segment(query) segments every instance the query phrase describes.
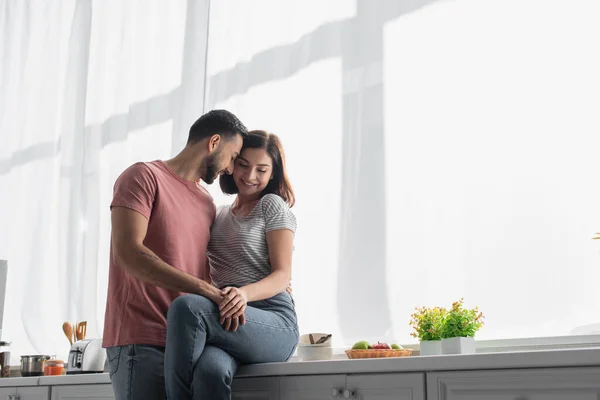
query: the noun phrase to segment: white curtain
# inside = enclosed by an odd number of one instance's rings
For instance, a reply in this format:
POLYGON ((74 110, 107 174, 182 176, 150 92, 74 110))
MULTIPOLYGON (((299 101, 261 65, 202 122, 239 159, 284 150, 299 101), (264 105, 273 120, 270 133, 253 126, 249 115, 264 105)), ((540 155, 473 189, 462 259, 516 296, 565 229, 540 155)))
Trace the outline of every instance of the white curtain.
MULTIPOLYGON (((598 47, 600 6, 595 0, 315 1, 182 1, 0 0, 0 259, 8 259, 9 269, 3 339, 12 340, 13 363, 24 353, 67 354, 68 344, 61 331, 62 321, 88 320, 88 337, 102 335, 108 264, 109 209, 114 179, 134 161, 168 158, 184 146, 190 124, 205 110, 220 107, 233 111, 252 129, 267 129, 280 135, 286 148, 290 176, 298 198, 295 210, 299 223, 295 246, 293 284, 302 331, 333 332, 337 346, 360 339, 409 342, 408 316, 415 305, 447 305, 464 295, 468 305, 479 305, 488 319, 478 338, 509 338, 567 334, 577 327, 598 322, 600 255, 590 236, 600 230, 598 171, 600 84, 598 47)), ((211 185, 217 203, 231 202, 211 185)))
POLYGON ((492 339, 567 335, 576 328, 599 322, 600 293, 594 289, 600 277, 600 257, 591 236, 600 228, 600 187, 597 183, 600 142, 600 52, 600 3, 594 0, 543 0, 367 1, 294 2, 230 0, 211 3, 206 107, 231 108, 252 128, 268 129, 280 135, 287 152, 291 179, 299 195, 295 210, 299 222, 295 251, 293 279, 302 331, 332 332, 338 345, 358 340, 410 342, 409 316, 416 305, 447 306, 464 296, 468 306, 480 306, 488 322, 477 338, 492 339))
POLYGON ((110 223, 109 207, 114 181, 120 172, 135 161, 168 158, 184 146, 189 126, 203 111, 208 1, 138 1, 0 1, 0 257, 8 260, 9 272, 5 306, 3 339, 11 341, 12 362, 18 364, 20 355, 31 353, 54 354, 65 358, 69 347, 61 327, 64 321, 88 320, 88 337, 101 337, 106 296, 110 223))

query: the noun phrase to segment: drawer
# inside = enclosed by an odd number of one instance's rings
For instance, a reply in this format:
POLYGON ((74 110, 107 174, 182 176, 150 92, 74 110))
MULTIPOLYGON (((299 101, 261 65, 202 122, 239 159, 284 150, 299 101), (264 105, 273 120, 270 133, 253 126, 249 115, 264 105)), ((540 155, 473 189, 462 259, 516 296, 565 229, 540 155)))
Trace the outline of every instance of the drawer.
POLYGON ((459 372, 427 373, 427 400, 596 400, 600 399, 600 368, 565 368, 563 369, 545 369, 459 372))

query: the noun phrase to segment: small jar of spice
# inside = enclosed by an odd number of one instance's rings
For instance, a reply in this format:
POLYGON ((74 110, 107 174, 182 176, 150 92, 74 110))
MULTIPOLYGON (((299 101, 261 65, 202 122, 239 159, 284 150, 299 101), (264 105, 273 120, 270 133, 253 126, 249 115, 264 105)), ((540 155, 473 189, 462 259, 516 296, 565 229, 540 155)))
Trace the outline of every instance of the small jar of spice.
POLYGON ((61 360, 46 360, 44 363, 44 376, 55 376, 62 375, 64 370, 64 362, 61 360))

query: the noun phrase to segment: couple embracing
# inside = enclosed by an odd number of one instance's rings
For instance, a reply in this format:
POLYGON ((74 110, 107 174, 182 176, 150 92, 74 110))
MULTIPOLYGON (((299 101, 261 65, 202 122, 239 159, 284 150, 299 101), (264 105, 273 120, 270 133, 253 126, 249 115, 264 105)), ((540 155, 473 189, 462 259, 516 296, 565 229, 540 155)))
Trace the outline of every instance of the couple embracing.
POLYGON ((296 220, 290 209, 294 204, 294 195, 286 173, 283 149, 277 136, 263 131, 248 131, 235 115, 225 110, 213 110, 202 116, 191 126, 186 147, 171 160, 136 163, 123 172, 116 181, 111 206, 111 233, 109 282, 103 343, 106 348, 112 385, 116 400, 191 399, 230 399, 233 377, 239 364, 287 361, 298 343, 298 323, 289 287, 296 220), (212 183, 220 176, 219 183, 224 193, 237 195, 232 205, 216 208, 212 198, 199 182, 212 183))

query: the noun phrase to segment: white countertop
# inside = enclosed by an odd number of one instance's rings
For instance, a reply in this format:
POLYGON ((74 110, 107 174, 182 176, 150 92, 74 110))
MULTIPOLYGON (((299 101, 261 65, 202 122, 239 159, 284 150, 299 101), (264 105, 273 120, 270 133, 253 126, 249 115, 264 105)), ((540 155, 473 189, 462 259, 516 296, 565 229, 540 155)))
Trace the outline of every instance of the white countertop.
POLYGON ((11 387, 34 386, 47 386, 70 385, 97 384, 110 384, 109 373, 97 373, 95 374, 72 375, 52 376, 30 377, 22 377, 0 378, 0 387, 11 387))
MULTIPOLYGON (((419 372, 473 370, 540 368, 600 366, 600 348, 587 348, 583 349, 548 350, 490 353, 481 353, 470 355, 414 356, 403 358, 321 361, 260 364, 241 367, 235 377, 274 376, 307 375, 318 374, 354 374, 404 372, 419 372)), ((101 374, 77 375, 66 375, 54 377, 0 378, 0 387, 33 386, 77 385, 88 384, 109 384, 110 380, 107 373, 101 374)))
POLYGON ((422 372, 468 370, 511 369, 532 368, 586 366, 600 366, 600 348, 587 348, 583 349, 547 350, 512 352, 481 353, 469 355, 417 356, 398 358, 345 360, 294 362, 250 365, 241 367, 236 375, 238 377, 304 375, 317 374, 348 374, 371 373, 400 372, 422 372))

